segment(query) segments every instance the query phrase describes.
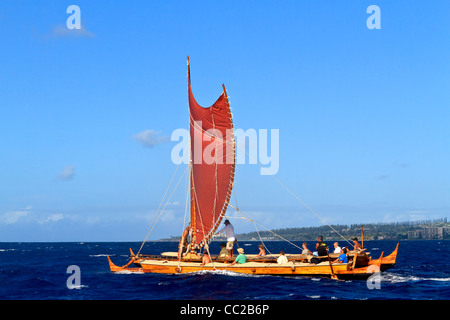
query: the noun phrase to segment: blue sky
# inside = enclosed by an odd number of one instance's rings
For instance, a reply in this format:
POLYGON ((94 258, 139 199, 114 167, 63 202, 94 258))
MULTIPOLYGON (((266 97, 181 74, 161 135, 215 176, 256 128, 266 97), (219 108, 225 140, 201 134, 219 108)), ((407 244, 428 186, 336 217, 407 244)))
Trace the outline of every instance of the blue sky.
MULTIPOLYGON (((236 129, 280 129, 280 166, 276 177, 329 223, 387 222, 447 217, 450 209, 450 128, 450 44, 449 3, 444 1, 378 1, 132 1, 1 1, 0 9, 0 241, 138 241, 144 238, 175 169, 170 157, 174 142, 167 141, 174 130, 188 126, 186 55, 190 56, 193 88, 196 99, 203 106, 210 106, 220 94, 224 83, 228 91, 236 129), (82 31, 71 31, 66 28, 67 7, 73 4, 80 6, 82 31), (381 30, 369 30, 366 25, 368 5, 379 5, 381 12, 381 30)), ((321 225, 321 221, 298 202, 271 177, 260 175, 258 165, 237 165, 235 188, 237 202, 244 213, 268 228, 321 225)), ((183 179, 149 239, 155 239, 180 234, 184 223, 185 183, 183 179)), ((255 231, 252 223, 234 219, 236 232, 255 231)), ((177 181, 184 167, 177 172, 177 181)))

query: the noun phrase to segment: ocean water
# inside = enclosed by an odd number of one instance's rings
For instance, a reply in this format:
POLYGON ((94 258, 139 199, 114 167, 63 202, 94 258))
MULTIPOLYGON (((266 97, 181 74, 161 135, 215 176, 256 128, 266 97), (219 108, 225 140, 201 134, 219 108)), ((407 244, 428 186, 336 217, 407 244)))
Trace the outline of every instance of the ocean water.
MULTIPOLYGON (((450 241, 428 241, 401 241, 396 266, 382 274, 379 288, 369 288, 366 280, 335 281, 327 278, 241 275, 231 272, 200 272, 189 274, 163 275, 153 274, 114 274, 110 272, 106 256, 109 255, 116 265, 125 265, 128 261, 129 247, 137 252, 141 244, 136 242, 60 243, 0 243, 0 300, 7 300, 374 300, 389 300, 393 299, 406 300, 450 300, 450 241), (67 285, 71 273, 69 266, 78 266, 81 275, 79 286, 70 290, 67 285)), ((389 255, 395 248, 397 241, 365 241, 365 246, 374 258, 378 258, 382 251, 389 255)), ((164 251, 177 251, 177 243, 169 242, 147 242, 141 253, 158 254, 164 251)), ((267 242, 270 251, 274 253, 284 250, 291 253, 297 249, 285 242, 267 242)), ((247 253, 257 253, 258 242, 239 242, 247 253)), ((211 252, 219 251, 218 243, 212 242, 211 252)), ((315 243, 310 242, 310 248, 315 243)))

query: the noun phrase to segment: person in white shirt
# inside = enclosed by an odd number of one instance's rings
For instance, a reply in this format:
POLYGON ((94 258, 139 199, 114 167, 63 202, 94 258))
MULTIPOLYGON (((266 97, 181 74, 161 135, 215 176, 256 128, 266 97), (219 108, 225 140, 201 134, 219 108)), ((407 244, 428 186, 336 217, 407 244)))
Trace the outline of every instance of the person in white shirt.
POLYGON ((288 262, 288 260, 286 256, 285 255, 284 251, 282 251, 281 250, 280 255, 277 260, 278 265, 279 264, 283 264, 288 262))
POLYGON ((224 232, 226 236, 227 240, 226 248, 228 251, 228 259, 232 259, 233 255, 233 248, 235 240, 236 240, 233 225, 228 221, 230 220, 226 220, 224 221, 225 227, 218 231, 216 234, 217 235, 224 232))
POLYGON ((335 241, 334 246, 334 253, 338 253, 341 254, 342 252, 341 246, 340 248, 337 241, 336 243, 335 241))

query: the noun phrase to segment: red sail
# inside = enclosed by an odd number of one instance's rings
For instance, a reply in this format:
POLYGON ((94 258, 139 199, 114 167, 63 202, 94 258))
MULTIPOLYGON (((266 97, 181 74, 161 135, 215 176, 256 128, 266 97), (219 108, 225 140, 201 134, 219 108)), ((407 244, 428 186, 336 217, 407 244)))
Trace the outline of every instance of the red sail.
POLYGON ((188 58, 188 88, 190 119, 191 158, 191 227, 193 232, 192 243, 202 246, 210 239, 219 225, 227 209, 233 185, 235 165, 235 145, 232 118, 225 87, 223 85, 223 92, 215 103, 210 108, 203 108, 196 102, 191 89, 189 58, 188 58))

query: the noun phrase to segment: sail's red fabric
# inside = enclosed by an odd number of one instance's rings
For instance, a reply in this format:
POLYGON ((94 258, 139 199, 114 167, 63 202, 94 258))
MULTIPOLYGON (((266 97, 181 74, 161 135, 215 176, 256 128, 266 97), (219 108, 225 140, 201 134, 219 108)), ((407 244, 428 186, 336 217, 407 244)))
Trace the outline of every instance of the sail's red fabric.
POLYGON ((234 159, 235 155, 234 144, 234 134, 231 114, 225 90, 214 104, 208 108, 201 107, 196 101, 192 93, 190 77, 190 69, 188 63, 188 90, 190 117, 191 154, 192 166, 192 176, 193 194, 191 206, 195 209, 191 213, 191 226, 194 232, 195 243, 202 247, 218 227, 227 208, 232 189, 235 168, 234 159))

